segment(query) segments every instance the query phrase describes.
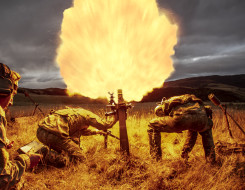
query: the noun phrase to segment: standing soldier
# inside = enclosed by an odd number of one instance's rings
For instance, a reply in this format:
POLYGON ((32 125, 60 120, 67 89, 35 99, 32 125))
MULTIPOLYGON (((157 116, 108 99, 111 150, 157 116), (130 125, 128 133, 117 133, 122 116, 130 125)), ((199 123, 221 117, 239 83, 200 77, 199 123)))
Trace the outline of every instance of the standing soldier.
POLYGON ((39 161, 41 156, 36 154, 29 155, 23 154, 16 157, 15 161, 9 161, 9 154, 6 150, 12 147, 12 143, 8 139, 6 135, 6 130, 7 122, 5 116, 5 111, 9 106, 13 104, 13 97, 17 92, 18 82, 20 78, 19 74, 15 72, 10 70, 8 66, 0 62, 0 189, 8 189, 16 185, 20 180, 22 176, 26 169, 31 168, 37 165, 39 161))
POLYGON ((39 141, 47 145, 50 149, 43 149, 44 160, 55 166, 60 167, 66 166, 70 160, 75 161, 82 161, 86 158, 80 146, 80 137, 99 134, 103 135, 106 134, 102 131, 93 131, 87 128, 90 126, 94 127, 100 130, 105 130, 111 128, 117 121, 117 117, 115 114, 112 121, 105 121, 95 114, 87 110, 80 108, 67 108, 61 110, 55 111, 51 113, 42 120, 40 121, 38 130, 37 131, 37 137, 39 141), (49 150, 54 149, 56 152, 49 150))
POLYGON ((179 133, 185 130, 189 130, 188 131, 187 139, 182 150, 182 158, 188 159, 188 154, 194 146, 197 138, 198 133, 202 136, 202 140, 205 153, 206 161, 213 163, 215 162, 215 158, 214 143, 212 133, 212 128, 213 124, 212 119, 212 111, 209 106, 204 106, 202 100, 193 95, 187 94, 179 96, 175 96, 168 99, 163 99, 160 105, 155 108, 155 114, 160 118, 156 118, 150 121, 148 131, 150 147, 150 154, 158 160, 162 158, 161 141, 161 132, 165 132, 170 133, 175 132, 179 133))

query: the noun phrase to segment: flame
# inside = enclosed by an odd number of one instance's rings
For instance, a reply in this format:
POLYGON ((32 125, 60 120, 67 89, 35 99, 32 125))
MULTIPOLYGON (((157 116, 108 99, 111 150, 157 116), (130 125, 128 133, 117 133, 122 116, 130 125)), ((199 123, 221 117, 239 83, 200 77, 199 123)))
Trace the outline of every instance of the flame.
POLYGON ((112 92, 122 88, 124 92, 124 99, 128 101, 135 100, 137 101, 142 99, 143 95, 153 88, 161 86, 166 78, 170 75, 173 70, 173 64, 170 56, 174 54, 173 48, 177 42, 177 26, 171 24, 165 15, 159 15, 157 4, 155 0, 74 0, 74 6, 64 11, 64 15, 60 37, 62 41, 57 51, 57 62, 60 67, 60 71, 69 91, 93 98, 104 97, 108 91, 112 92))

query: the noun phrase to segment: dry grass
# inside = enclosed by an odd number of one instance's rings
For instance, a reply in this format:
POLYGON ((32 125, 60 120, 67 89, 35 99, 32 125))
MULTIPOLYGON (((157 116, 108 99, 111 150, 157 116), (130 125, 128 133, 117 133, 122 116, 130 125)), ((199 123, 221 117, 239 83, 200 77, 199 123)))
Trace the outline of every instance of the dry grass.
MULTIPOLYGON (((77 165, 72 165, 68 168, 59 169, 48 166, 41 167, 32 172, 28 172, 23 176, 24 184, 24 189, 72 189, 119 189, 123 190, 128 189, 146 189, 150 190, 165 189, 223 189, 243 189, 245 185, 244 179, 245 175, 245 160, 244 155, 238 154, 225 155, 217 154, 217 164, 212 166, 205 163, 204 154, 200 135, 193 150, 190 154, 189 162, 187 163, 180 159, 181 149, 185 140, 186 132, 179 134, 162 134, 162 141, 163 159, 159 162, 152 160, 149 154, 148 137, 146 132, 148 123, 154 116, 153 109, 156 104, 145 103, 137 105, 129 111, 127 123, 131 155, 129 160, 122 156, 119 151, 119 142, 109 136, 108 149, 103 149, 103 136, 98 136, 82 137, 81 142, 87 157, 86 161, 77 165)), ((12 157, 16 155, 16 149, 34 139, 37 127, 37 122, 43 117, 37 112, 36 116, 20 117, 26 115, 31 115, 34 107, 17 106, 12 108, 12 115, 18 117, 14 123, 8 127, 8 137, 15 141, 15 145, 11 152, 12 157)), ((213 131, 215 143, 218 140, 229 142, 233 142, 230 138, 227 130, 220 110, 214 109, 214 129, 213 131)), ((243 125, 244 122, 245 106, 229 105, 228 112, 232 114, 239 124, 243 125)), ((231 128, 237 142, 241 143, 245 143, 245 137, 235 125, 232 121, 231 128)), ((81 106, 103 116, 102 105, 98 109, 96 105, 83 105, 81 106)), ((62 108, 65 106, 59 106, 45 106, 43 109, 47 114, 50 109, 62 108)), ((118 122, 112 129, 113 134, 119 136, 118 122)))

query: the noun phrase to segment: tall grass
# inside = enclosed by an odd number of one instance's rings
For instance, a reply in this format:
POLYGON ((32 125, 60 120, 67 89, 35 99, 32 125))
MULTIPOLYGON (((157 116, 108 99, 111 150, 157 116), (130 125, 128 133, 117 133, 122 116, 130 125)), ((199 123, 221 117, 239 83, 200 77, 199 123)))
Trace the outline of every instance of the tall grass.
MULTIPOLYGON (((186 137, 186 132, 178 134, 166 134, 162 133, 162 146, 163 156, 161 161, 157 162, 150 157, 149 150, 147 131, 148 122, 154 117, 153 110, 156 104, 154 103, 146 103, 142 104, 136 104, 128 113, 127 125, 130 147, 130 158, 121 155, 119 151, 119 141, 110 137, 108 143, 108 148, 104 150, 103 136, 90 136, 81 138, 81 144, 87 156, 87 161, 66 168, 58 169, 51 166, 43 166, 36 169, 35 171, 26 173, 23 178, 24 184, 24 189, 111 189, 147 189, 151 190, 160 189, 225 189, 243 189, 245 185, 244 179, 245 175, 245 159, 243 154, 237 154, 225 155, 217 153, 217 164, 213 165, 206 164, 201 139, 199 135, 196 145, 190 154, 188 162, 180 158, 181 151, 186 137)), ((15 142, 15 146, 11 151, 11 155, 16 155, 16 149, 34 139, 36 132, 38 122, 43 116, 38 113, 31 117, 34 106, 29 106, 19 112, 19 107, 13 107, 11 111, 16 118, 14 123, 8 127, 8 137, 15 142)), ((233 122, 230 122, 232 132, 236 140, 232 140, 229 136, 222 113, 219 109, 214 108, 214 126, 213 133, 215 142, 219 141, 245 143, 244 135, 240 131, 233 122)), ((229 105, 228 112, 233 115, 237 122, 243 125, 245 108, 229 105)), ((101 105, 79 105, 94 112, 103 118, 105 107, 101 105)), ((45 106, 43 109, 46 114, 52 109, 59 109, 65 106, 45 106)), ((118 122, 111 130, 114 135, 119 136, 119 126, 118 122)))

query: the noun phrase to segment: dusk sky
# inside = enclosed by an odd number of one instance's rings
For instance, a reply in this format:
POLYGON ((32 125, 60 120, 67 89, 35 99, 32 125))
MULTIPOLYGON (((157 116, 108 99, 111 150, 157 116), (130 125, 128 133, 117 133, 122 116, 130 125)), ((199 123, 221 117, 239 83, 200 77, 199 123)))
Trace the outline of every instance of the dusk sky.
MULTIPOLYGON (((172 80, 191 77, 213 75, 226 75, 245 74, 245 0, 158 0, 159 10, 166 11, 171 22, 179 24, 179 34, 178 43, 175 48, 175 54, 173 57, 174 66, 175 70, 168 80, 172 80)), ((60 74, 58 66, 55 62, 56 50, 59 44, 59 34, 63 17, 63 11, 72 6, 72 0, 1 0, 0 3, 0 62, 7 64, 12 69, 20 73, 22 77, 20 84, 21 87, 32 88, 44 88, 55 87, 64 88, 66 87, 60 74)))

